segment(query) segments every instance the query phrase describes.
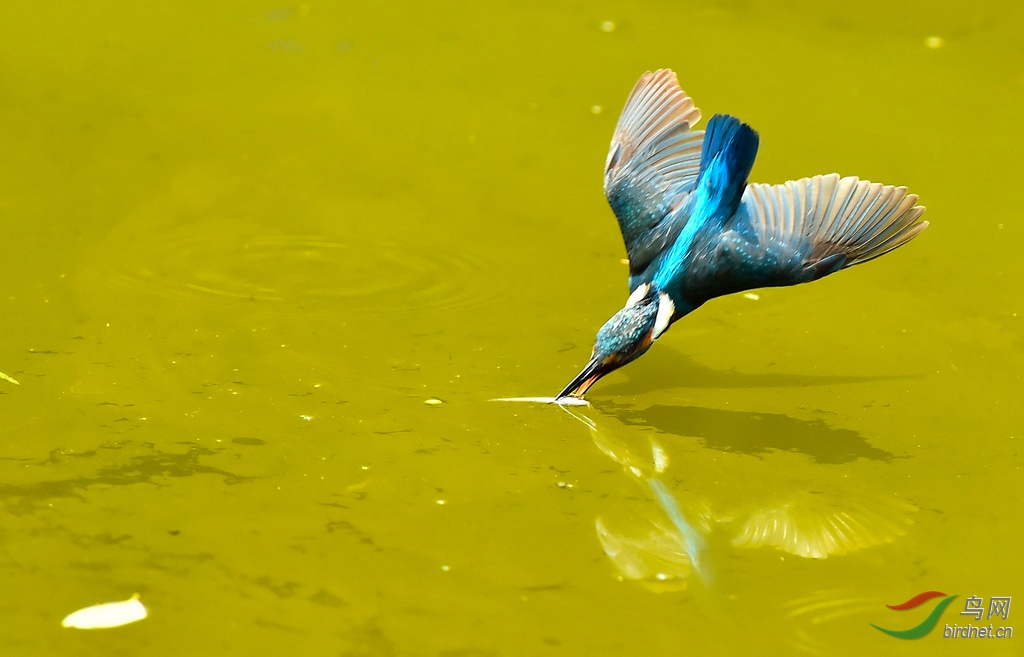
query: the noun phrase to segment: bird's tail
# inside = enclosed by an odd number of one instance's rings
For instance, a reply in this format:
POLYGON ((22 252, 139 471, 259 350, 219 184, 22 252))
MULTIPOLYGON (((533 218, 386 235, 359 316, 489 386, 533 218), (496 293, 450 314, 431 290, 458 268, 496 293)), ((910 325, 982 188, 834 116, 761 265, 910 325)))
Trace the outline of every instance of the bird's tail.
POLYGON ((710 120, 705 131, 696 195, 720 214, 722 221, 732 215, 739 205, 758 151, 759 137, 751 127, 733 116, 716 114, 710 120))

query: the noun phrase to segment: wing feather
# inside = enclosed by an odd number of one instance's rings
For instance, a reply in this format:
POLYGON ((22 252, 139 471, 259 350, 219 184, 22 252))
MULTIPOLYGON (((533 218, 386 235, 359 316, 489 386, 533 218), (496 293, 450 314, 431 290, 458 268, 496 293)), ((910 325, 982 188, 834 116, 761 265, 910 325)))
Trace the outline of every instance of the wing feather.
POLYGON ((926 208, 916 205, 918 196, 907 193, 907 189, 829 174, 773 185, 755 183, 748 186, 738 211, 717 238, 716 256, 705 263, 693 263, 684 285, 689 297, 699 302, 715 296, 757 287, 790 285, 814 280, 838 270, 868 261, 907 243, 927 227, 928 222, 920 219, 926 208))
POLYGON ((615 130, 605 167, 605 190, 609 203, 617 217, 629 257, 631 274, 642 273, 658 253, 677 236, 686 220, 678 211, 694 186, 699 171, 703 132, 690 130, 702 115, 692 99, 680 88, 675 74, 669 68, 643 74, 630 94, 615 130))

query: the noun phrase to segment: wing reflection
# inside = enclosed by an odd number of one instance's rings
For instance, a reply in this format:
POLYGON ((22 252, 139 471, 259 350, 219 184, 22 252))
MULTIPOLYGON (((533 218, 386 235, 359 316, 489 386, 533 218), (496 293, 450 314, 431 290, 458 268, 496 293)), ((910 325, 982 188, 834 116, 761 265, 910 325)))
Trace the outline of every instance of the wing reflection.
POLYGON ((675 498, 658 476, 669 468, 669 454, 653 438, 649 442, 650 456, 638 456, 637 451, 624 440, 616 440, 611 431, 599 429, 598 424, 582 412, 562 407, 566 412, 580 420, 590 429, 593 440, 599 448, 651 493, 664 517, 649 519, 649 528, 637 538, 611 532, 600 517, 596 520, 597 533, 605 552, 626 578, 660 583, 662 589, 685 588, 686 577, 696 571, 704 582, 710 581, 710 571, 706 566, 703 554, 707 547, 702 535, 689 521, 675 498))
POLYGON ((774 548, 806 559, 839 556, 892 541, 905 534, 918 508, 904 500, 859 489, 849 478, 822 477, 813 485, 824 490, 807 491, 808 480, 795 478, 788 469, 768 468, 762 458, 754 461, 735 453, 724 459, 703 447, 711 425, 703 422, 699 438, 678 436, 672 450, 695 449, 683 460, 691 470, 686 474, 671 466, 670 452, 657 438, 657 430, 637 428, 635 412, 609 414, 598 408, 565 408, 561 409, 586 425, 596 446, 628 475, 642 490, 644 495, 616 518, 597 517, 596 532, 603 548, 623 578, 640 581, 655 591, 685 589, 694 572, 706 585, 711 583, 713 553, 708 548, 708 537, 725 537, 718 551, 729 545, 738 548, 774 548))
POLYGON ((906 533, 906 517, 917 511, 916 507, 900 500, 873 499, 870 506, 863 501, 845 501, 841 503, 818 496, 796 495, 788 501, 771 508, 758 509, 752 513, 732 540, 734 546, 751 548, 771 546, 801 557, 821 559, 833 555, 841 555, 888 542, 906 533))
POLYGON ((625 579, 644 581, 652 590, 667 591, 686 589, 688 577, 694 570, 684 544, 675 528, 651 522, 648 530, 632 535, 617 533, 608 528, 604 520, 599 517, 596 522, 597 535, 605 552, 625 579))

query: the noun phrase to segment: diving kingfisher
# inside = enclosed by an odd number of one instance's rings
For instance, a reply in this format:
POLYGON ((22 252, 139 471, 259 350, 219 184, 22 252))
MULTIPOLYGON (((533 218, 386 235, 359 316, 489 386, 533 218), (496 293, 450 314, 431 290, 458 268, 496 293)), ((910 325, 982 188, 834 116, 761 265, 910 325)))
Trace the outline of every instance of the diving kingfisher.
POLYGON ((557 396, 581 398, 598 379, 643 355, 670 325, 712 298, 753 288, 803 284, 877 257, 906 244, 929 225, 920 218, 925 209, 907 189, 830 174, 773 185, 747 182, 759 147, 759 134, 733 116, 715 114, 704 131, 692 129, 702 116, 692 99, 680 88, 674 71, 663 69, 643 75, 630 93, 614 133, 605 167, 604 189, 623 236, 629 261, 629 296, 624 306, 599 329, 589 363, 557 396))

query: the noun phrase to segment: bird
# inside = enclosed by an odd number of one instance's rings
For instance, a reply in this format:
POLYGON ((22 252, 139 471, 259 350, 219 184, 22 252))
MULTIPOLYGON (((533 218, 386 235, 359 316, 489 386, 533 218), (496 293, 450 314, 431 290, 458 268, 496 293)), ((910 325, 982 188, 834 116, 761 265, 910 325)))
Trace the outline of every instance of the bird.
POLYGON ((680 87, 676 74, 670 68, 645 73, 631 90, 615 129, 605 165, 604 186, 607 199, 618 221, 628 256, 630 293, 624 306, 598 330, 590 360, 555 399, 582 398, 600 378, 642 356, 674 323, 713 298, 750 289, 806 283, 875 258, 906 244, 929 225, 921 217, 925 209, 905 187, 880 184, 832 173, 776 184, 748 182, 761 139, 755 130, 732 115, 715 113, 704 130, 693 130, 702 115, 692 99, 680 87))

